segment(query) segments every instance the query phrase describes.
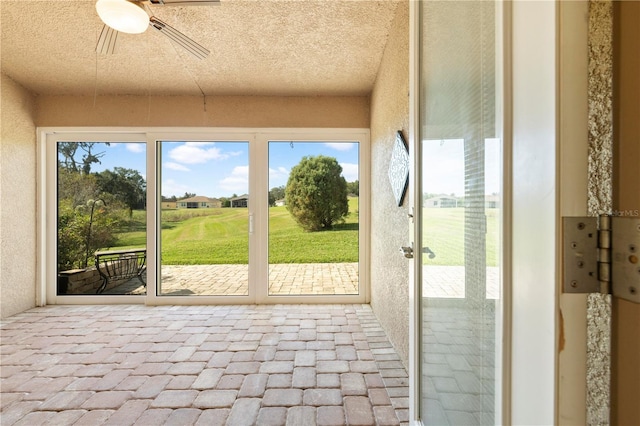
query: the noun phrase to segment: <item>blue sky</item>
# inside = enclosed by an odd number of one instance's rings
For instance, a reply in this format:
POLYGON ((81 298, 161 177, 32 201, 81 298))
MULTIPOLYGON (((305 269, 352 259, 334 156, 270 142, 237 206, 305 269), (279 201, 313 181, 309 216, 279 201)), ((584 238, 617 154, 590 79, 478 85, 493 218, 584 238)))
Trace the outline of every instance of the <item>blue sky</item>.
MULTIPOLYGON (((162 195, 168 197, 173 195, 182 196, 186 192, 217 198, 248 193, 248 151, 249 147, 247 142, 162 142, 162 195)), ((293 148, 290 142, 270 142, 269 147, 269 177, 268 188, 285 185, 291 168, 298 164, 302 156, 323 155, 335 157, 343 168, 343 175, 349 183, 358 179, 358 163, 359 151, 357 143, 349 143, 293 142, 293 148)), ((105 156, 101 160, 101 164, 92 166, 92 171, 97 172, 115 167, 123 167, 137 170, 146 178, 145 161, 145 144, 129 143, 113 143, 109 146, 101 146, 93 152, 106 151, 105 156)))
MULTIPOLYGON (((173 195, 182 196, 186 192, 212 197, 227 197, 235 194, 240 195, 248 192, 248 142, 163 142, 162 147, 162 195, 169 197, 173 195)), ((290 170, 305 156, 320 154, 337 158, 343 169, 343 175, 349 183, 358 179, 358 143, 348 143, 294 142, 292 148, 290 142, 270 142, 269 147, 269 188, 286 184, 290 170)), ((431 140, 423 142, 424 157, 423 166, 423 192, 464 195, 464 145, 461 139, 431 140)), ((145 145, 137 143, 113 143, 94 148, 94 152, 105 152, 102 163, 93 166, 91 170, 97 172, 118 166, 138 170, 146 179, 145 160, 145 145)), ((485 194, 499 193, 500 189, 500 140, 488 138, 485 145, 485 194)))

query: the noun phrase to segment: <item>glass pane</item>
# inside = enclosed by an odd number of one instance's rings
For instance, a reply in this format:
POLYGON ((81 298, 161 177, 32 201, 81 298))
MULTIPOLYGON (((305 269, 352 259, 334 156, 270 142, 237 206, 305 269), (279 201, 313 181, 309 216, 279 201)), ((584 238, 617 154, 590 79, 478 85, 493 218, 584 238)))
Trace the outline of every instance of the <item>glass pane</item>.
POLYGON ((359 144, 355 142, 325 143, 316 142, 269 142, 269 295, 346 295, 359 293, 358 267, 359 255, 359 144))
POLYGON ((492 2, 453 2, 421 2, 421 58, 420 87, 421 107, 422 191, 423 243, 420 259, 423 266, 422 291, 421 418, 425 424, 493 424, 500 421, 500 372, 496 368, 502 331, 499 326, 500 296, 499 266, 500 246, 502 143, 496 123, 496 87, 500 86, 496 79, 496 4, 492 2))
POLYGON ((249 171, 248 142, 190 142, 166 141, 161 143, 161 223, 160 240, 161 266, 158 295, 205 295, 228 296, 248 295, 249 225, 248 194, 249 171))
POLYGON ((144 143, 57 142, 57 295, 79 295, 102 294, 117 295, 146 294, 146 147, 144 143))

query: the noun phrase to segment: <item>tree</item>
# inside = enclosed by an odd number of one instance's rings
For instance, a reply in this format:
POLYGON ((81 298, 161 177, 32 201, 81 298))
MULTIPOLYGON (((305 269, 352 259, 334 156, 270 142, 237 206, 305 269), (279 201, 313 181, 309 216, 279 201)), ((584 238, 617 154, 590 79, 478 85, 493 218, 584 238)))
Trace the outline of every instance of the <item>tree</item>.
POLYGON ((359 180, 355 180, 357 181, 347 183, 347 191, 348 195, 359 196, 359 180))
POLYGON ((196 196, 196 194, 194 193, 185 192, 184 196, 178 198, 177 200, 179 200, 191 198, 196 196))
MULTIPOLYGON (((102 143, 94 142, 58 142, 58 162, 59 166, 73 172, 81 172, 88 175, 91 171, 91 165, 94 163, 100 163, 100 159, 105 155, 104 151, 96 153, 93 152, 95 145, 99 145, 102 143)), ((104 145, 108 146, 111 144, 107 142, 104 145)))
POLYGON ((96 198, 100 196, 100 192, 96 180, 96 176, 92 174, 88 175, 62 167, 58 167, 58 200, 69 200, 71 208, 75 208, 76 206, 85 204, 87 200, 96 198))
POLYGON ((285 186, 279 186, 272 188, 269 192, 269 205, 271 206, 275 206, 276 201, 280 200, 285 198, 285 186))
POLYGON ((85 268, 92 264, 93 254, 96 250, 114 245, 116 239, 114 232, 119 223, 118 207, 107 206, 102 199, 88 199, 86 203, 74 206, 71 199, 58 199, 58 249, 57 254, 58 270, 65 270, 79 268, 85 268))
POLYGON ((347 184, 342 174, 342 169, 336 158, 319 155, 320 156, 303 157, 299 164, 292 168, 285 190, 286 207, 298 224, 306 231, 317 231, 331 229, 333 224, 344 220, 348 213, 347 184))
POLYGON ((146 206, 146 181, 137 170, 129 169, 115 166, 113 170, 104 170, 103 172, 96 174, 97 185, 101 192, 110 194, 129 208, 129 213, 131 216, 133 209, 144 209, 146 206))
POLYGON ((57 257, 59 270, 65 270, 79 268, 85 268, 92 264, 93 254, 96 250, 108 247, 114 244, 116 240, 115 231, 124 218, 123 212, 126 205, 114 195, 103 190, 99 184, 100 174, 88 174, 61 164, 58 169, 58 227, 57 231, 58 239, 58 246, 57 257))

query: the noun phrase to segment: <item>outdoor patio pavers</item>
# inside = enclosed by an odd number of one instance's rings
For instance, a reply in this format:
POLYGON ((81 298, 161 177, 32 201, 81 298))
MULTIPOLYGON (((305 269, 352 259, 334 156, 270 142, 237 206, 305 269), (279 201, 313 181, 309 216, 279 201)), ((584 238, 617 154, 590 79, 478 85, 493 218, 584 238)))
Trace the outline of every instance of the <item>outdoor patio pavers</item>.
MULTIPOLYGON (((341 295, 358 294, 358 263, 339 263, 331 264, 270 264, 269 287, 269 295, 341 295)), ((162 267, 162 294, 177 295, 246 295, 248 286, 248 265, 167 265, 162 267)), ((457 299, 465 297, 465 266, 456 266, 423 265, 423 289, 425 296, 432 298, 452 298, 457 299)), ((486 267, 486 298, 497 299, 499 294, 499 267, 486 267)), ((104 294, 144 294, 145 289, 136 278, 122 285, 104 292, 104 294)))
POLYGON ((311 264, 269 264, 269 295, 296 295, 300 294, 323 295, 349 295, 358 294, 358 263, 315 263, 311 264))
POLYGON ((32 309, 2 321, 0 355, 1 422, 3 426, 46 424, 187 425, 236 424, 240 425, 267 424, 297 425, 330 424, 408 424, 408 379, 400 361, 369 306, 359 305, 275 305, 185 306, 99 305, 50 306, 32 309))
MULTIPOLYGON (((359 293, 358 263, 316 263, 312 264, 269 264, 269 295, 351 295, 359 293)), ((163 265, 161 269, 161 295, 202 295, 225 296, 248 295, 248 265, 221 264, 223 265, 163 265)), ((104 294, 144 294, 145 289, 136 278, 102 293, 104 294)))

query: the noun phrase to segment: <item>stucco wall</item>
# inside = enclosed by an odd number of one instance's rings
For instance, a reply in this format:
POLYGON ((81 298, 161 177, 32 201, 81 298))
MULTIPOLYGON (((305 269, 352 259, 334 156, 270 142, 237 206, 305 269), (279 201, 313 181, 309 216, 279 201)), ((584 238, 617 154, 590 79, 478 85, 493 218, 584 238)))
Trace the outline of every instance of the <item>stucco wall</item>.
POLYGON ((36 294, 36 208, 36 163, 36 134, 33 120, 35 97, 8 77, 2 74, 0 83, 1 99, 0 134, 0 316, 4 318, 35 306, 36 294))
POLYGON ((201 126, 224 127, 308 127, 365 128, 369 127, 370 114, 368 97, 279 97, 257 96, 207 96, 206 98, 194 96, 99 96, 95 99, 91 96, 39 96, 37 106, 37 126, 201 126))
POLYGON ((399 4, 371 98, 371 139, 372 143, 371 212, 371 306, 392 343, 407 367, 408 363, 409 343, 409 267, 407 261, 399 252, 399 248, 407 244, 409 236, 408 205, 406 198, 403 207, 397 207, 387 175, 391 154, 397 130, 401 130, 406 138, 408 137, 409 113, 409 8, 408 0, 399 4))

